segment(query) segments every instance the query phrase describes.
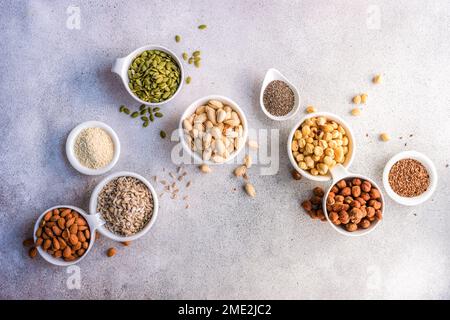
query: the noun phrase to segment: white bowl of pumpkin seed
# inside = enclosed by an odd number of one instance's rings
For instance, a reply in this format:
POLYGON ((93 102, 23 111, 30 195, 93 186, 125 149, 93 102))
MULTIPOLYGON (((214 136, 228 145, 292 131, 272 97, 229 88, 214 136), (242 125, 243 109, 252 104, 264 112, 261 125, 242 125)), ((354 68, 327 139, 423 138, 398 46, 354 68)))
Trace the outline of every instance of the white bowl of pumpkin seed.
POLYGON ((115 60, 112 67, 111 71, 119 75, 126 90, 134 99, 142 104, 149 105, 160 105, 170 102, 180 92, 184 79, 184 73, 183 66, 180 59, 170 50, 164 47, 155 45, 146 45, 135 50, 126 56, 115 60))

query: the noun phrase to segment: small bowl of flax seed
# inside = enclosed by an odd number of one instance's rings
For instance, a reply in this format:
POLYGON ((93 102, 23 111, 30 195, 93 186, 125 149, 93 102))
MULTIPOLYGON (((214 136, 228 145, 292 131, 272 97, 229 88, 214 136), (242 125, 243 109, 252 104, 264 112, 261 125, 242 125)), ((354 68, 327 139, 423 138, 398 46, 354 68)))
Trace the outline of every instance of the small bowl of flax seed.
POLYGON ((429 199, 435 190, 438 180, 437 171, 432 161, 425 155, 416 151, 405 151, 397 154, 388 161, 383 172, 383 185, 388 195, 395 201, 400 204, 408 206, 414 206, 422 203, 429 199))

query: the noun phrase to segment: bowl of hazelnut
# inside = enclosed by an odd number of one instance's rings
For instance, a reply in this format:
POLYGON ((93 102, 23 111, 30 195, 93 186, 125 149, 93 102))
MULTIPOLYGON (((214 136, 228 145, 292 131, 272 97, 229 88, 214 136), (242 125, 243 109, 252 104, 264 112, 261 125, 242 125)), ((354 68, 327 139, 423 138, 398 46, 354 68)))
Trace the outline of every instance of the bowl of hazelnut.
POLYGON ((332 177, 331 171, 339 164, 346 168, 350 166, 353 160, 355 151, 355 139, 352 131, 345 121, 336 115, 326 112, 310 113, 302 118, 293 128, 289 136, 287 144, 288 156, 295 170, 308 179, 316 181, 330 181, 332 177))
POLYGON ((323 213, 330 225, 338 232, 347 236, 359 236, 366 235, 374 230, 379 224, 383 217, 385 206, 384 198, 378 185, 371 179, 365 176, 348 172, 342 165, 338 164, 332 171, 333 180, 331 185, 325 193, 322 201, 323 213))

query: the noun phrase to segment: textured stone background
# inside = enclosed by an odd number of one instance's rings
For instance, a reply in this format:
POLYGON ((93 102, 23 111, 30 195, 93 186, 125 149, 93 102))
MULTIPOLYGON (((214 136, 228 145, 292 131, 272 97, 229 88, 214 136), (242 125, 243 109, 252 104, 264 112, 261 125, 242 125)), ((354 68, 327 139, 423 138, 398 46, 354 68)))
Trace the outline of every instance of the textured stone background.
POLYGON ((146 298, 153 299, 176 298, 430 298, 437 299, 450 298, 449 224, 450 156, 450 92, 448 88, 450 69, 450 2, 436 1, 253 1, 0 1, 1 78, 0 157, 1 182, 0 187, 0 298, 48 299, 53 298, 146 298), (213 174, 204 177, 192 166, 189 171, 194 184, 189 193, 191 209, 185 210, 182 202, 163 198, 157 223, 148 235, 128 248, 118 247, 119 253, 112 259, 105 257, 105 250, 114 244, 105 238, 98 241, 88 257, 80 263, 81 285, 80 290, 69 290, 65 284, 69 276, 66 269, 51 266, 42 259, 30 260, 20 242, 30 235, 35 219, 46 208, 59 204, 72 204, 87 209, 91 190, 102 177, 90 177, 79 174, 69 165, 64 152, 65 139, 72 128, 84 120, 101 120, 111 125, 119 135, 123 148, 120 160, 114 170, 131 170, 148 177, 174 168, 170 160, 170 152, 174 144, 160 140, 159 129, 174 130, 184 108, 195 99, 212 92, 229 96, 243 107, 252 128, 274 128, 280 130, 280 167, 277 175, 261 176, 257 167, 251 170, 251 178, 257 190, 257 199, 248 199, 240 189, 241 183, 231 176, 232 165, 215 168, 213 174), (313 103, 319 110, 337 113, 349 121, 356 135, 358 147, 352 170, 372 177, 380 183, 383 165, 396 152, 413 149, 426 153, 434 160, 440 177, 438 191, 426 204, 411 208, 399 206, 388 199, 384 223, 370 236, 354 239, 341 236, 324 223, 310 220, 299 208, 299 203, 316 184, 305 180, 298 182, 291 180, 285 144, 289 130, 300 117, 284 123, 270 122, 258 108, 259 87, 266 69, 277 67, 299 87, 303 107, 313 103), (165 117, 146 130, 117 112, 118 106, 123 103, 137 107, 110 69, 113 60, 140 46, 151 43, 164 45, 178 52, 202 49, 204 63, 201 69, 186 67, 193 80, 171 104, 164 107, 165 117), (369 101, 359 118, 349 116, 351 95, 365 91, 369 93, 369 101), (71 30, 66 27, 66 8, 71 5, 79 6, 81 14, 81 30, 71 30), (386 78, 382 85, 373 86, 369 80, 375 72, 382 72, 386 78), (378 142, 378 133, 388 131, 393 139, 388 143, 378 142), (183 35, 183 42, 177 45, 173 39, 175 34, 183 35), (200 23, 208 24, 208 30, 200 31, 195 28, 200 23))

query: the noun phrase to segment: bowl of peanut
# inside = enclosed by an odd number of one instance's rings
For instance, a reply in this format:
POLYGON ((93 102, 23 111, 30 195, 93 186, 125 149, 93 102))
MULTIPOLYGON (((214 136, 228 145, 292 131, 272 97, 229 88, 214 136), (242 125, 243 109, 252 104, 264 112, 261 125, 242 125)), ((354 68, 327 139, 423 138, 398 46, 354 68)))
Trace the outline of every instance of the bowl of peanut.
POLYGON ((345 121, 336 115, 326 112, 310 113, 301 119, 292 129, 288 139, 287 146, 289 159, 295 169, 306 178, 315 181, 328 181, 332 179, 331 173, 338 163, 347 169, 353 161, 355 150, 355 139, 352 131, 345 121))
POLYGON ((384 198, 380 188, 373 180, 365 176, 348 172, 342 165, 338 164, 332 172, 333 180, 331 185, 325 193, 322 206, 325 217, 331 226, 338 232, 347 236, 359 236, 366 235, 374 230, 379 224, 383 217, 385 206, 384 198))

